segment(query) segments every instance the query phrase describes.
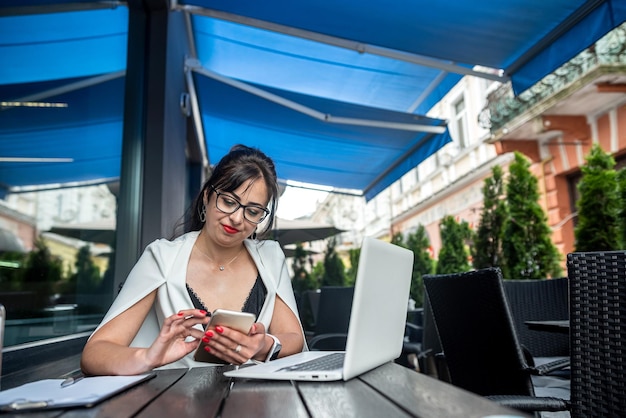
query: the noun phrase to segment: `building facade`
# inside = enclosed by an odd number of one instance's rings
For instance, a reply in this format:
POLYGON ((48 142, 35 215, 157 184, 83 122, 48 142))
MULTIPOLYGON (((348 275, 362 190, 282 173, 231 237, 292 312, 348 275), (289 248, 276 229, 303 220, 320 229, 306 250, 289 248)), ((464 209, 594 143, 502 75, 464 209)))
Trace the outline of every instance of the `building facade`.
MULTIPOLYGON (((446 214, 465 221, 475 228, 478 224, 482 207, 482 188, 494 165, 501 165, 506 173, 514 151, 520 151, 532 161, 531 170, 539 181, 540 201, 546 213, 554 242, 563 256, 575 249, 574 228, 576 217, 577 184, 585 158, 594 143, 599 143, 603 150, 612 154, 620 167, 626 163, 626 25, 622 25, 531 88, 515 97, 510 86, 466 76, 429 112, 428 116, 446 119, 454 141, 440 150, 368 203, 361 201, 359 210, 353 200, 348 206, 359 213, 349 244, 357 244, 366 235, 387 239, 396 233, 410 233, 422 224, 427 230, 435 258, 441 247, 439 223, 446 214)), ((342 211, 331 207, 345 208, 344 196, 331 194, 319 209, 329 222, 329 213, 342 211)), ((332 217, 335 224, 340 219, 332 217)))

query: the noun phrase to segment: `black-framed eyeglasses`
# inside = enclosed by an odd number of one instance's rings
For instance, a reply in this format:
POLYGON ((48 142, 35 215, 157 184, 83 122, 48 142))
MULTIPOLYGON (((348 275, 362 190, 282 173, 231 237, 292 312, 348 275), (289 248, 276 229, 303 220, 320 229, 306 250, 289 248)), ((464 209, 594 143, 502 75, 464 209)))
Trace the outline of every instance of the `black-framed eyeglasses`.
POLYGON ((263 222, 270 212, 265 208, 255 205, 243 205, 236 199, 233 196, 219 192, 212 186, 211 187, 216 195, 216 208, 221 212, 228 214, 232 214, 241 208, 243 208, 243 215, 246 220, 252 223, 257 224, 263 222))

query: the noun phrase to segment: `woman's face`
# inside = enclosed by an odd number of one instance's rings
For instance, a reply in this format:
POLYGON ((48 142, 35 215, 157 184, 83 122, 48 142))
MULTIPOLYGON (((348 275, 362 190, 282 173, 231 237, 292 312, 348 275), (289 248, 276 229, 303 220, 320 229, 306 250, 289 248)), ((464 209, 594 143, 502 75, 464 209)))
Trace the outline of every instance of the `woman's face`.
POLYGON ((219 244, 225 246, 233 246, 239 244, 254 232, 258 225, 250 221, 257 220, 266 215, 263 210, 268 206, 268 189, 263 179, 258 179, 244 183, 232 192, 227 192, 217 189, 217 193, 212 191, 210 187, 205 191, 206 219, 203 231, 219 244))

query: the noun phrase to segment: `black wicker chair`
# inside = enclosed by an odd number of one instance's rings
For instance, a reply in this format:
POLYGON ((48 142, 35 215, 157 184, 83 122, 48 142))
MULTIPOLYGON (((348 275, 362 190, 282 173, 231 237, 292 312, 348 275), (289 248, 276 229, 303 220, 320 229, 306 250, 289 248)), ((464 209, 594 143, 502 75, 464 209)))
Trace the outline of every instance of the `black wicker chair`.
POLYGON ((321 288, 319 297, 318 308, 315 323, 315 331, 313 336, 308 342, 308 346, 310 350, 324 351, 340 351, 345 350, 345 348, 354 292, 354 287, 325 286, 321 288))
POLYGON ((568 408, 567 400, 551 397, 535 397, 531 374, 544 374, 562 366, 562 362, 533 367, 528 364, 517 336, 503 286, 501 271, 495 267, 474 271, 454 274, 426 275, 423 279, 431 306, 434 320, 445 359, 450 383, 470 391, 487 397, 499 403, 525 411, 562 411, 568 408))
POLYGON ((437 362, 437 355, 442 351, 433 321, 431 308, 426 294, 424 294, 421 321, 421 325, 418 325, 419 331, 414 333, 416 326, 407 321, 407 330, 400 358, 396 359, 396 363, 412 368, 420 372, 437 378, 441 378, 437 362))
POLYGON ((626 391, 624 387, 626 380, 626 251, 613 251, 609 252, 582 252, 568 254, 567 261, 568 274, 570 282, 571 409, 571 417, 624 417, 626 413, 626 391))
POLYGON ((525 322, 531 320, 569 320, 568 285, 567 277, 562 278, 535 280, 504 280, 503 284, 520 343, 535 357, 569 357, 569 336, 564 334, 529 329, 525 322))
MULTIPOLYGON (((566 362, 570 355, 569 348, 569 336, 564 333, 558 333, 547 331, 530 329, 525 321, 538 320, 544 321, 551 320, 569 320, 569 305, 568 280, 566 276, 562 278, 534 280, 503 280, 504 287, 519 341, 525 351, 528 361, 533 365, 560 359, 566 362)), ((569 379, 570 373, 569 368, 554 371, 551 375, 569 379)))

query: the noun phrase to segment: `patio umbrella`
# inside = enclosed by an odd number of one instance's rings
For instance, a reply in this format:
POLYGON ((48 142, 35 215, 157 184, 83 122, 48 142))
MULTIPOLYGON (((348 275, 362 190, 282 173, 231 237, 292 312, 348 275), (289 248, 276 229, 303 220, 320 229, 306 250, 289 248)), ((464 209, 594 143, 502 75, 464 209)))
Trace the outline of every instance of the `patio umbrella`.
MULTIPOLYGON (((283 247, 288 244, 313 241, 324 239, 344 231, 337 228, 332 225, 314 222, 309 220, 288 220, 280 218, 276 218, 274 229, 271 232, 271 237, 279 242, 283 247)), ((113 243, 116 225, 114 219, 109 219, 90 222, 71 224, 62 224, 53 226, 48 232, 54 233, 68 237, 79 239, 83 241, 102 243, 111 245, 113 243)))
MULTIPOLYGON (((287 258, 296 256, 295 255, 296 246, 297 244, 295 243, 291 243, 293 244, 288 244, 282 247, 285 255, 287 258)), ((319 254, 319 252, 311 249, 305 248, 303 248, 304 253, 309 256, 315 254, 319 254)))
POLYGON ((101 243, 111 245, 114 243, 116 224, 115 219, 106 219, 97 221, 82 223, 55 225, 48 232, 54 233, 68 237, 79 239, 83 241, 101 243))
POLYGON ((307 242, 325 239, 344 231, 329 224, 320 223, 309 220, 289 220, 276 217, 274 228, 271 233, 271 236, 280 243, 283 249, 285 245, 300 242, 307 242))

